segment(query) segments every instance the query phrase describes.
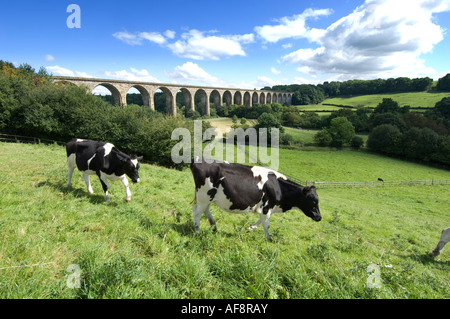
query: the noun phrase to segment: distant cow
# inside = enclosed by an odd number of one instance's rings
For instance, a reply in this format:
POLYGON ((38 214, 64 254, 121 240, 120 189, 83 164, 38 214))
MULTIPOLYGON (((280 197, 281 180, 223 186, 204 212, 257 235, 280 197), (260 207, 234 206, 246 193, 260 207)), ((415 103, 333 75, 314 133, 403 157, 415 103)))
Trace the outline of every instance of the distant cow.
POLYGON ((435 256, 439 255, 448 241, 450 241, 450 227, 447 228, 443 230, 442 231, 440 239, 437 245, 434 250, 430 253, 431 256, 435 256))
POLYGON ((289 180, 283 175, 273 170, 257 166, 248 166, 234 163, 216 162, 209 164, 205 162, 197 163, 193 161, 190 165, 195 184, 195 202, 193 209, 194 226, 196 231, 200 230, 200 219, 203 212, 216 230, 215 221, 209 209, 210 204, 214 203, 225 211, 236 213, 257 212, 261 218, 248 229, 255 229, 262 223, 267 239, 270 239, 269 229, 269 220, 272 213, 277 212, 285 212, 293 208, 298 208, 315 221, 321 221, 321 216, 318 204, 319 200, 315 187, 303 187, 289 180))
POLYGON ((79 139, 74 139, 66 144, 68 171, 68 187, 72 186, 71 180, 76 166, 82 172, 89 193, 93 193, 90 181, 90 175, 96 174, 99 178, 105 193, 105 201, 110 202, 108 191, 108 180, 114 181, 118 179, 122 182, 126 190, 126 201, 131 202, 131 194, 128 181, 125 175, 128 175, 134 183, 139 182, 139 176, 138 171, 140 166, 139 161, 143 159, 134 155, 130 156, 120 151, 112 144, 99 141, 79 139))

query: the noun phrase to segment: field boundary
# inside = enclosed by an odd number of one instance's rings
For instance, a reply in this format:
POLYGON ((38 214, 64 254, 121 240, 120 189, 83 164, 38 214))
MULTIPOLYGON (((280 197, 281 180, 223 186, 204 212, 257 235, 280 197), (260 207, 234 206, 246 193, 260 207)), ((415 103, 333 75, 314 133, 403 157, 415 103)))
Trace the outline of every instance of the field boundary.
POLYGON ((436 180, 437 179, 425 180, 415 180, 393 181, 377 181, 355 182, 325 182, 307 181, 303 181, 291 176, 286 175, 288 179, 301 185, 308 186, 314 186, 317 188, 358 188, 381 187, 397 187, 406 186, 429 185, 431 186, 436 185, 450 185, 450 180, 446 179, 442 179, 436 180))
POLYGON ((0 133, 0 142, 14 142, 18 143, 43 144, 51 144, 66 145, 67 142, 58 141, 49 139, 34 137, 15 135, 6 134, 0 133))
MULTIPOLYGON (((301 185, 308 186, 314 186, 318 188, 358 188, 381 187, 396 187, 405 186, 428 185, 432 186, 435 185, 450 185, 450 180, 446 179, 416 180, 394 181, 382 181, 350 182, 326 182, 308 181, 304 181, 288 175, 284 174, 290 180, 301 185)), ((25 136, 5 134, 0 133, 0 142, 30 143, 31 144, 51 144, 66 145, 66 142, 58 141, 49 139, 25 136)))

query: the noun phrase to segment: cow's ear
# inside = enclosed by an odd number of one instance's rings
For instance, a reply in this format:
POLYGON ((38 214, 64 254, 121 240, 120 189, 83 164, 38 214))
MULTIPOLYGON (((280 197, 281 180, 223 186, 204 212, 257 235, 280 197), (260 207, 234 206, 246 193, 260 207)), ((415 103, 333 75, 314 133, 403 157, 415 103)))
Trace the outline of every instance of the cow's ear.
POLYGON ((142 161, 143 157, 144 156, 141 156, 137 157, 138 162, 139 161, 142 161))
POLYGON ((306 194, 310 191, 310 187, 309 186, 305 186, 303 189, 303 193, 306 194))

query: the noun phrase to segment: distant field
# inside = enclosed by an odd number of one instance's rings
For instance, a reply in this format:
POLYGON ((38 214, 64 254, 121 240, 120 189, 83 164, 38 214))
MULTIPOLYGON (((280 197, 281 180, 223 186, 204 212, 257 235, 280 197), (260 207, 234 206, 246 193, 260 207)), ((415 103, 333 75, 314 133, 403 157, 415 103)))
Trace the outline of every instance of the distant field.
POLYGON ((314 106, 318 109, 322 109, 322 107, 327 107, 322 104, 327 104, 346 105, 356 107, 360 106, 369 107, 375 107, 381 102, 383 98, 391 98, 399 103, 400 106, 409 105, 412 107, 425 107, 429 108, 434 107, 436 102, 440 101, 442 98, 450 96, 450 93, 438 93, 416 92, 414 93, 381 94, 372 95, 368 95, 358 96, 346 98, 332 98, 324 100, 321 104, 314 106))

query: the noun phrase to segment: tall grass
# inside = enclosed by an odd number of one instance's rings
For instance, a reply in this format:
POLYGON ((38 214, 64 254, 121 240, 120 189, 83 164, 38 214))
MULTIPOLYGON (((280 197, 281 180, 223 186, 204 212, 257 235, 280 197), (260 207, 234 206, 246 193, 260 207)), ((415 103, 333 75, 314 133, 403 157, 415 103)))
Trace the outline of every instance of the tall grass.
MULTIPOLYGON (((218 233, 213 232, 204 217, 201 222, 202 231, 194 235, 192 217, 193 181, 189 170, 178 171, 145 164, 140 167, 141 183, 131 186, 132 200, 130 204, 125 202, 125 193, 120 183, 111 183, 110 204, 104 201, 100 182, 93 177, 94 196, 87 193, 81 173, 75 171, 72 189, 67 189, 66 160, 64 147, 0 143, 0 298, 445 298, 449 298, 449 250, 434 259, 427 255, 437 243, 441 229, 450 225, 448 186, 419 186, 394 188, 318 190, 323 221, 315 223, 298 211, 274 215, 271 220, 272 242, 266 241, 262 228, 249 232, 246 228, 258 218, 251 214, 238 215, 226 213, 213 206, 212 211, 217 221, 218 233), (379 267, 381 288, 368 288, 369 264, 379 267), (67 281, 72 274, 68 269, 73 264, 80 268, 80 288, 70 288, 67 281)), ((324 181, 372 179, 379 176, 399 179, 420 178, 424 175, 450 179, 450 172, 358 152, 311 152, 281 150, 281 170, 298 177, 324 181)))

